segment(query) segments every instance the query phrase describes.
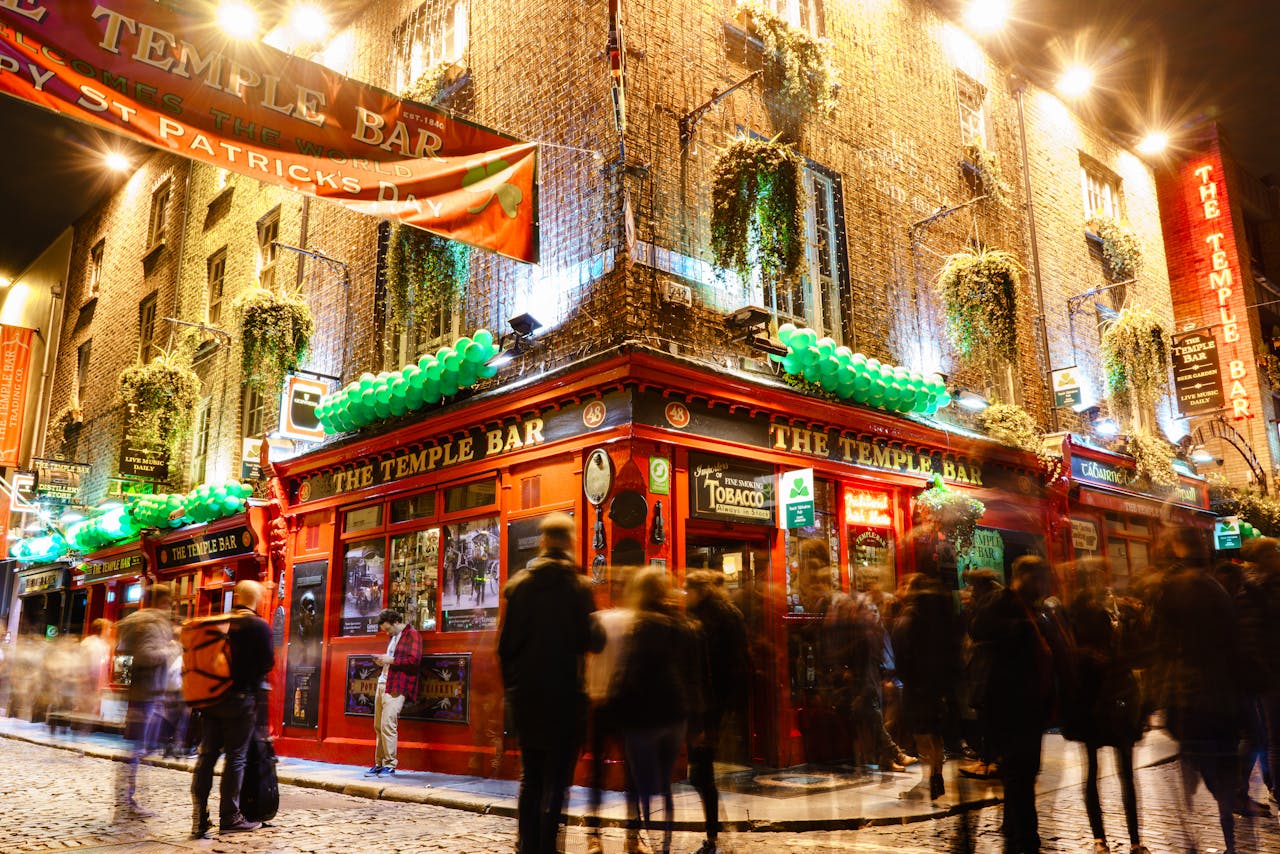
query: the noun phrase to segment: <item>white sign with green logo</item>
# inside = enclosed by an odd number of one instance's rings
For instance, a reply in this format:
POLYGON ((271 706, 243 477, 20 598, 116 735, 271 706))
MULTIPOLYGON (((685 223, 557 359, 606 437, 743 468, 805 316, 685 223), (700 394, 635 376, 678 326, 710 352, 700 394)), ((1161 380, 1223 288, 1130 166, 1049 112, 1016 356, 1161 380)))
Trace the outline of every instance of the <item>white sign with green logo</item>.
POLYGON ((783 472, 781 480, 781 489, 784 527, 790 529, 808 527, 814 525, 814 470, 810 468, 783 472))
POLYGON ((1240 548, 1242 541, 1241 525, 1238 516, 1225 516, 1216 519, 1214 529, 1215 548, 1219 550, 1235 549, 1240 548))

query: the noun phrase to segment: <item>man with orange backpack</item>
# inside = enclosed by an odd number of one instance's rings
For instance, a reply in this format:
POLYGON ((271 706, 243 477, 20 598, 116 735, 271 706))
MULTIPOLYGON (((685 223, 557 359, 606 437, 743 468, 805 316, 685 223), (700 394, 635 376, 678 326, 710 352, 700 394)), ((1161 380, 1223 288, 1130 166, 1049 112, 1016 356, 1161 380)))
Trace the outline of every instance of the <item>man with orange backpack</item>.
MULTIPOLYGON (((264 592, 256 581, 242 580, 234 587, 232 612, 225 616, 225 656, 229 664, 229 676, 219 694, 203 709, 204 731, 192 784, 194 812, 192 839, 206 838, 211 828, 208 807, 215 765, 220 754, 225 754, 225 763, 220 786, 219 833, 251 832, 259 827, 259 822, 246 821, 240 810, 240 795, 248 749, 257 720, 262 683, 275 665, 269 624, 255 612, 264 592)), ((184 628, 184 657, 190 670, 194 651, 188 642, 189 629, 184 628)), ((189 702, 194 701, 188 674, 184 672, 184 692, 189 702)))

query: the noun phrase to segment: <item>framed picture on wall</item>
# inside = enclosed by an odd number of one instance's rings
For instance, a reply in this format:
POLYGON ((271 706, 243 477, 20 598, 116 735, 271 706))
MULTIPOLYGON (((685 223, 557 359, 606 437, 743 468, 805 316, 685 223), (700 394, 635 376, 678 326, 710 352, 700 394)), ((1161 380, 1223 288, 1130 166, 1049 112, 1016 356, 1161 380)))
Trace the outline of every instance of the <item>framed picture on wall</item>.
POLYGON ((499 525, 498 516, 493 516, 445 525, 443 529, 443 559, 440 578, 442 620, 441 627, 444 632, 487 630, 496 629, 501 579, 499 525))

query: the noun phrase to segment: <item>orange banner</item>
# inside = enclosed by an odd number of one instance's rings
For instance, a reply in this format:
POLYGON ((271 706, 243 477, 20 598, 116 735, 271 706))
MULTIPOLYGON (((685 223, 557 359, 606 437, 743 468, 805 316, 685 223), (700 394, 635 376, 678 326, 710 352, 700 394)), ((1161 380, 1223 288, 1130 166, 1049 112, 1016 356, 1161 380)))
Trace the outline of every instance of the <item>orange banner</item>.
POLYGON ((19 465, 26 395, 33 333, 33 329, 2 325, 0 329, 0 467, 15 467, 19 465))
POLYGON ((394 219, 529 263, 538 261, 536 144, 520 141, 350 79, 324 67, 261 44, 232 40, 199 19, 152 0, 115 0, 109 4, 63 0, 0 0, 0 91, 183 156, 326 199, 373 216, 394 219))

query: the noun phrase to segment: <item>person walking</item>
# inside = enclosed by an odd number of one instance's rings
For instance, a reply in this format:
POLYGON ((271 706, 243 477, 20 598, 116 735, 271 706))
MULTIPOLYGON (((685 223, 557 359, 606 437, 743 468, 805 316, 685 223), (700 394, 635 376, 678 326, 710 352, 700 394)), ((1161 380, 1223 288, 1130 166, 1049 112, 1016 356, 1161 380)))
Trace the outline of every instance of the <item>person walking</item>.
POLYGON ((219 833, 251 832, 259 827, 261 823, 246 821, 240 811, 239 804, 248 748, 258 717, 259 705, 264 703, 263 682, 275 665, 270 625, 256 613, 263 595, 262 585, 252 580, 241 580, 235 585, 228 638, 231 684, 226 694, 215 704, 205 709, 203 716, 203 736, 191 786, 193 805, 192 839, 207 838, 212 826, 207 803, 211 792, 215 766, 220 754, 226 756, 220 784, 219 833))
POLYGON ((121 620, 118 625, 118 651, 132 659, 124 735, 129 751, 128 759, 118 766, 115 808, 115 820, 120 821, 151 816, 151 812, 141 807, 136 800, 137 773, 140 760, 148 748, 147 737, 157 713, 157 704, 165 688, 173 644, 172 591, 167 584, 153 584, 146 590, 146 605, 121 620))
POLYGON ((719 793, 716 785, 714 764, 726 715, 745 712, 749 668, 747 631, 744 617, 730 601, 723 583, 723 573, 711 570, 695 570, 686 575, 686 614, 693 620, 701 641, 703 663, 701 689, 703 712, 700 734, 688 743, 689 781, 698 792, 703 805, 706 839, 695 854, 715 854, 720 827, 719 814, 719 793))
POLYGON ((1107 569, 1101 562, 1081 561, 1076 569, 1077 593, 1066 608, 1075 641, 1077 678, 1075 689, 1063 702, 1062 735, 1069 740, 1082 742, 1086 750, 1087 766, 1084 795, 1086 811, 1094 839, 1092 854, 1109 854, 1098 787, 1099 749, 1105 746, 1115 749, 1122 802, 1133 854, 1148 854, 1148 849, 1141 843, 1133 760, 1134 747, 1143 732, 1143 702, 1130 653, 1141 645, 1135 638, 1123 636, 1119 615, 1110 613, 1105 604, 1107 569))
POLYGON ((672 776, 675 762, 692 721, 695 743, 700 739, 702 703, 699 687, 703 655, 693 628, 676 607, 666 571, 658 567, 640 570, 630 581, 627 599, 635 614, 620 670, 610 694, 609 711, 623 731, 630 780, 638 798, 643 825, 652 838, 657 825, 651 808, 654 796, 663 799, 662 854, 668 854, 671 845, 673 805, 672 776))
POLYGON ((582 673, 586 652, 603 649, 603 637, 593 630, 594 601, 590 587, 573 557, 576 549, 576 530, 573 518, 557 512, 542 520, 540 552, 527 568, 509 580, 503 592, 505 607, 499 629, 498 653, 505 692, 512 709, 521 751, 522 771, 517 807, 520 854, 551 854, 555 852, 562 808, 584 731, 587 702, 582 673))
POLYGON ((1251 662, 1257 666, 1256 678, 1261 701, 1263 728, 1265 779, 1273 801, 1280 792, 1280 540, 1263 537, 1247 541, 1242 548, 1242 557, 1249 562, 1250 572, 1248 608, 1242 630, 1252 655, 1251 662))
POLYGON ((1042 736, 1052 714, 1055 673, 1053 648, 1042 627, 1038 611, 1041 601, 1051 593, 1050 567, 1042 556, 1022 555, 1013 562, 1011 586, 988 597, 974 615, 970 630, 974 642, 985 645, 991 668, 980 702, 980 714, 988 715, 996 752, 1001 757, 1000 772, 1004 787, 1003 854, 1038 854, 1040 847, 1034 785, 1040 769, 1042 736))
POLYGON ((376 690, 374 707, 375 745, 375 763, 364 776, 395 775, 397 766, 398 720, 406 703, 417 699, 422 650, 420 635, 399 611, 386 608, 377 617, 379 630, 389 637, 386 653, 374 658, 381 668, 376 690))

